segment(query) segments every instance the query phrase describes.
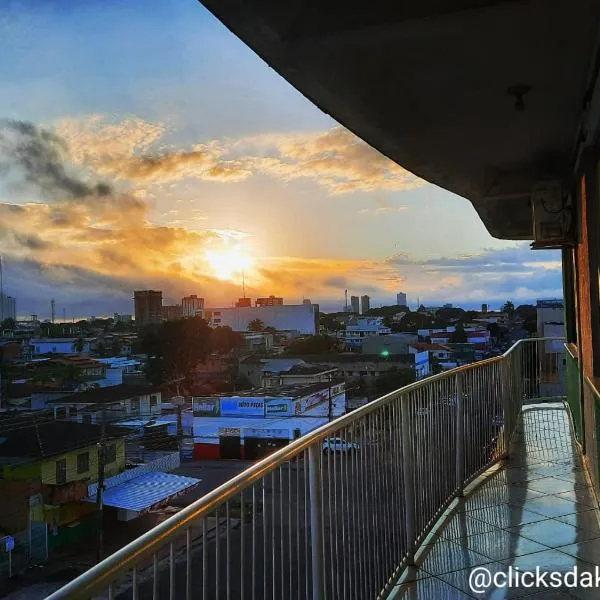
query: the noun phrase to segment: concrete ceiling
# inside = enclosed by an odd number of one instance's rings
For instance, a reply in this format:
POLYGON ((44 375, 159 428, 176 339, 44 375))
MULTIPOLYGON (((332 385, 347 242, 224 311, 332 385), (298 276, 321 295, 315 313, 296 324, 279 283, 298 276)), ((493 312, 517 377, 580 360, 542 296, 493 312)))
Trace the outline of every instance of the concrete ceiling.
POLYGON ((505 239, 532 239, 532 225, 529 198, 533 183, 544 178, 568 181, 572 168, 577 134, 594 63, 596 38, 600 21, 600 0, 539 0, 535 1, 445 0, 381 1, 333 3, 322 0, 201 0, 208 9, 270 65, 316 105, 387 156, 424 179, 470 199, 492 236, 505 239), (522 110, 517 110, 514 88, 525 90, 522 110))

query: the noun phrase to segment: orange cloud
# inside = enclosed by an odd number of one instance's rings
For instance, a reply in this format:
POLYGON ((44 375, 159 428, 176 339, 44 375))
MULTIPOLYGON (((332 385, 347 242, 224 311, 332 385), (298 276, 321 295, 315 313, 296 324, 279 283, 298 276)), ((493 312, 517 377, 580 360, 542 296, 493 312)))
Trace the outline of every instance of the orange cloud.
POLYGON ((265 174, 288 181, 301 178, 311 179, 334 195, 363 191, 401 191, 421 186, 424 182, 378 152, 344 128, 337 127, 325 132, 289 134, 273 134, 243 138, 238 140, 222 139, 196 145, 186 151, 170 148, 159 143, 167 131, 166 125, 149 123, 137 118, 129 118, 120 123, 105 123, 100 116, 84 119, 63 121, 57 124, 56 131, 66 140, 72 160, 91 167, 100 174, 133 183, 164 184, 190 177, 205 180, 232 182, 243 180, 255 174, 265 174))

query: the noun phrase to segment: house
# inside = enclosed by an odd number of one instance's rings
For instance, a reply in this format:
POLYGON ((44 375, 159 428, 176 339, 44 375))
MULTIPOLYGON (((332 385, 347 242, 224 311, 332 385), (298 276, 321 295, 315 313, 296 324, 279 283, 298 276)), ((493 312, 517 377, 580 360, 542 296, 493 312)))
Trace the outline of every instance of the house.
POLYGON ((161 415, 161 392, 155 388, 146 386, 120 385, 74 393, 57 399, 49 400, 46 405, 52 408, 56 418, 67 418, 82 423, 99 423, 103 420, 114 422, 119 419, 126 419, 157 416, 161 415))
POLYGON ((413 354, 426 351, 432 357, 440 361, 446 361, 451 360, 452 351, 448 346, 440 344, 417 342, 418 343, 411 344, 408 351, 413 354))
POLYGON ((86 353, 90 351, 90 342, 87 340, 82 340, 78 338, 33 338, 28 342, 33 356, 49 354, 75 354, 79 352, 86 353))
POLYGON ((11 361, 15 361, 20 359, 22 354, 22 347, 23 345, 21 341, 7 340, 0 340, 0 363, 5 363, 11 361))
POLYGON ((346 344, 349 349, 360 349, 364 338, 371 336, 379 336, 391 334, 391 329, 383 324, 383 317, 369 317, 367 318, 359 318, 352 321, 346 326, 344 339, 346 344))
POLYGON ((394 333, 387 335, 378 335, 365 338, 362 343, 361 352, 365 354, 380 354, 384 353, 391 354, 400 354, 409 352, 409 347, 413 344, 417 342, 418 338, 417 334, 407 333, 394 333))
POLYGON ((10 425, 0 423, 0 530, 6 534, 20 534, 25 530, 33 540, 32 532, 48 527, 48 544, 45 554, 90 535, 96 530, 95 505, 84 501, 88 494, 88 485, 98 480, 99 472, 99 441, 104 445, 104 472, 106 477, 120 473, 125 469, 125 444, 123 431, 109 426, 103 428, 97 425, 51 420, 32 422, 31 418, 23 418, 17 426, 11 421, 10 425))

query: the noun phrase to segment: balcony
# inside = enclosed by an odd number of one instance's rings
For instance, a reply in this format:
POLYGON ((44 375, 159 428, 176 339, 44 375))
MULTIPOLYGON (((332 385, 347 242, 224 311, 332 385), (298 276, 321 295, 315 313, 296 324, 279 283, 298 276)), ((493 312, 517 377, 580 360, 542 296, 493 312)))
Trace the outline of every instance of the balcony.
POLYGON ((98 597, 168 598, 363 598, 408 597, 437 598, 472 597, 467 578, 472 567, 488 565, 493 573, 513 565, 525 570, 536 565, 559 570, 596 561, 595 504, 577 442, 572 438, 570 413, 565 401, 566 371, 563 342, 546 340, 521 340, 504 355, 446 372, 406 386, 322 427, 269 456, 151 530, 52 595, 49 600, 98 597))

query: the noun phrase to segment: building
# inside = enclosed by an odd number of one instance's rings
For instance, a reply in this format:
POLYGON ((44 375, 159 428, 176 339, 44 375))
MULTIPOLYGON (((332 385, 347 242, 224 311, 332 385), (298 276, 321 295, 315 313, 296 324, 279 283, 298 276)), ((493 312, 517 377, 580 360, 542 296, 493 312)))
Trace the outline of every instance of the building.
POLYGON ((256 389, 244 393, 197 397, 192 398, 193 418, 194 458, 217 459, 258 459, 302 436, 345 412, 345 382, 339 378, 324 383, 289 385, 276 388, 256 389))
POLYGON ((429 356, 427 351, 416 354, 409 353, 383 356, 381 354, 371 355, 361 354, 353 352, 328 355, 317 355, 290 357, 285 360, 307 361, 311 365, 324 366, 338 370, 339 374, 345 378, 347 384, 363 381, 369 385, 378 377, 388 370, 397 368, 404 369, 411 369, 415 371, 415 378, 419 379, 430 374, 429 356))
POLYGON ((368 295, 364 295, 360 297, 361 309, 361 314, 363 315, 367 314, 370 309, 370 298, 368 295))
POLYGON ((350 301, 350 312, 354 313, 355 314, 360 314, 359 296, 351 296, 350 301))
POLYGON ((3 293, 0 296, 0 322, 8 318, 16 320, 16 299, 3 293))
POLYGON ((250 298, 242 297, 244 298, 239 298, 235 305, 236 308, 242 308, 251 307, 251 300, 250 298))
POLYGON ((422 352, 428 352, 431 358, 434 358, 440 361, 450 361, 452 358, 452 353, 451 348, 445 345, 421 342, 415 342, 409 346, 409 353, 414 354, 422 352))
POLYGON ((157 417, 161 414, 161 392, 152 387, 125 385, 118 385, 74 393, 46 402, 47 406, 53 409, 56 419, 67 419, 83 423, 100 423, 105 420, 115 423, 122 419, 157 417))
POLYGON ((488 304, 485 304, 485 303, 481 305, 481 312, 482 314, 486 314, 488 311, 488 304))
POLYGON ((309 305, 311 304, 311 300, 307 298, 305 298, 304 300, 303 298, 302 304, 305 305, 309 305))
POLYGON ((50 354, 76 354, 80 352, 86 353, 90 351, 90 341, 77 338, 30 338, 29 343, 32 356, 50 354))
POLYGON ((407 306, 407 298, 406 293, 402 292, 398 292, 396 296, 396 305, 401 306, 407 306))
POLYGON ((154 323, 160 323, 162 320, 162 291, 148 290, 134 291, 135 324, 139 327, 154 323))
POLYGON ((183 318, 183 305, 163 305, 162 308, 162 314, 163 320, 168 321, 176 320, 183 318))
POLYGON ((380 354, 384 353, 391 354, 404 354, 409 352, 409 347, 418 342, 418 335, 410 333, 391 333, 387 335, 377 335, 366 337, 363 341, 361 347, 361 352, 365 354, 380 354))
POLYGON ((117 323, 132 323, 133 319, 133 315, 129 314, 124 314, 114 313, 113 318, 114 322, 117 323))
POLYGON ((202 316, 202 312, 204 308, 204 298, 201 298, 196 295, 190 295, 182 298, 182 311, 183 317, 189 317, 202 316))
POLYGON ((51 552, 95 534, 97 524, 95 503, 85 501, 88 494, 88 484, 98 481, 99 471, 98 443, 103 439, 104 449, 104 473, 107 478, 125 471, 125 432, 114 427, 52 420, 34 424, 24 419, 18 427, 2 429, 0 435, 0 527, 5 533, 18 534, 25 531, 32 545, 49 544, 44 548, 46 556, 51 552), (25 481, 37 484, 37 490, 27 490, 22 486, 25 481))
POLYGON ((346 345, 351 349, 359 349, 362 343, 364 338, 371 336, 390 335, 391 329, 383 324, 383 317, 362 317, 352 321, 346 326, 344 338, 346 345))
POLYGON ((275 297, 272 295, 268 297, 257 298, 255 304, 257 307, 278 306, 283 305, 283 298, 279 297, 275 297))
POLYGON ((536 304, 537 314, 537 333, 538 337, 563 337, 565 334, 564 304, 563 299, 538 299, 536 304))
POLYGON ((247 331, 250 323, 257 319, 262 321, 265 325, 280 331, 288 331, 306 335, 316 335, 319 327, 319 305, 315 304, 303 305, 280 305, 257 307, 234 307, 205 309, 205 318, 212 327, 223 326, 229 326, 235 331, 242 332, 247 331))

